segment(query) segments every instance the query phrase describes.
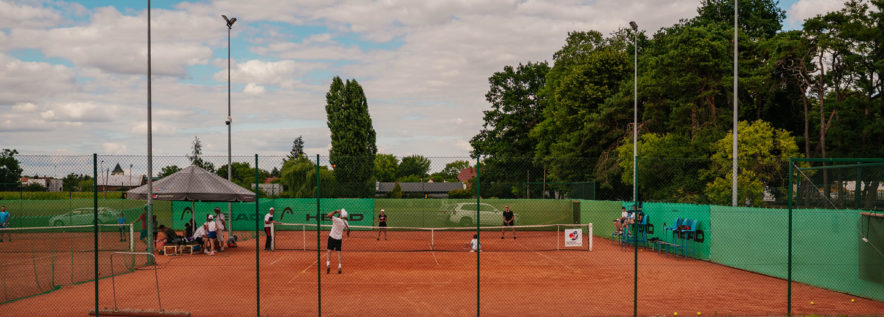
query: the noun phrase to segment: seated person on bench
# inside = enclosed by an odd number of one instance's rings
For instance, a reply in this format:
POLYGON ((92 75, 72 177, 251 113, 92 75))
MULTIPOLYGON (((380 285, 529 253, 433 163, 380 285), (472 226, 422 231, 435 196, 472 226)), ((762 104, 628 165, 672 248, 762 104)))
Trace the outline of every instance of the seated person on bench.
POLYGON ((177 235, 177 233, 171 228, 167 227, 161 224, 158 228, 158 233, 156 239, 156 244, 159 246, 158 250, 163 248, 166 245, 181 244, 182 237, 177 235))

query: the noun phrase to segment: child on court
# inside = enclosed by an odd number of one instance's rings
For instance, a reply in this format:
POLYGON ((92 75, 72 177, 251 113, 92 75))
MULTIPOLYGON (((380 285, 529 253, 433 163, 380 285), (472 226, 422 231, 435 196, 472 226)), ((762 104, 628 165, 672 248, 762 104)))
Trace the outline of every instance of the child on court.
POLYGON ((217 239, 217 224, 214 220, 212 215, 210 213, 207 217, 207 222, 203 225, 207 232, 207 238, 205 242, 206 244, 204 251, 209 255, 215 255, 215 250, 214 245, 217 239))
POLYGON ((330 231, 327 244, 327 260, 326 262, 327 274, 330 273, 330 254, 332 250, 337 251, 338 259, 338 274, 342 274, 342 261, 341 250, 343 234, 345 228, 348 238, 350 234, 350 229, 347 220, 348 215, 345 209, 342 208, 340 211, 332 211, 326 216, 331 219, 333 223, 332 228, 330 231), (339 217, 335 216, 337 213, 339 217))
POLYGON ((481 247, 478 240, 478 235, 474 233, 473 238, 470 242, 470 252, 481 252, 481 247))

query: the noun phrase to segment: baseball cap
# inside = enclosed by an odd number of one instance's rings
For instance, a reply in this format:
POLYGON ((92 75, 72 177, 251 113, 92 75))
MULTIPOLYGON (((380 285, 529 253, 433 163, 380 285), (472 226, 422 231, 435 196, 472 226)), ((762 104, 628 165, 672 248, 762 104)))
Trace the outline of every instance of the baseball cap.
POLYGON ((347 211, 343 208, 342 208, 340 212, 340 215, 343 219, 343 217, 347 217, 348 215, 347 211))
POLYGON ((382 212, 385 212, 385 210, 383 209, 379 210, 382 212))
POLYGON ((212 215, 208 215, 208 219, 211 220, 213 220, 213 216, 212 215))
POLYGON ((272 211, 276 209, 274 207, 270 207, 270 208, 268 209, 272 211))

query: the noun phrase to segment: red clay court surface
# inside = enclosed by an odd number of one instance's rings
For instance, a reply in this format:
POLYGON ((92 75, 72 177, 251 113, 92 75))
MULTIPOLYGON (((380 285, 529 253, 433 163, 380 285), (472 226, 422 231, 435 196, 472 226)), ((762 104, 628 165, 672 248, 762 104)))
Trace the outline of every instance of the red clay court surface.
MULTIPOLYGON (((316 251, 288 251, 260 252, 261 316, 317 316, 317 276, 321 276, 322 316, 474 316, 477 312, 476 253, 457 251, 392 252, 352 251, 362 249, 413 248, 421 240, 403 241, 405 233, 390 233, 390 241, 375 241, 375 232, 353 232, 353 237, 344 240, 344 274, 335 274, 335 259, 332 274, 325 274, 323 253, 322 272, 317 274, 316 251)), ((596 237, 593 251, 529 251, 547 247, 525 235, 516 240, 499 238, 499 233, 488 232, 482 235, 483 246, 487 251, 508 250, 504 252, 482 252, 480 260, 480 311, 483 316, 600 316, 633 315, 633 253, 631 249, 621 249, 610 241, 596 237)), ((669 257, 644 249, 638 254, 639 268, 638 315, 696 316, 699 311, 704 316, 785 315, 787 285, 784 280, 697 260, 669 257)), ((193 316, 254 316, 256 312, 255 240, 241 242, 240 247, 215 255, 159 256, 159 279, 163 309, 191 312, 193 316)), ((0 316, 85 316, 94 306, 94 283, 67 285, 56 291, 0 305, 0 316)), ((884 303, 794 283, 792 313, 798 315, 884 315, 884 303)), ((116 277, 117 303, 121 309, 158 309, 153 269, 144 268, 116 277)), ((113 307, 111 278, 99 281, 101 307, 113 307)), ((461 241, 443 240, 438 243, 450 243, 452 248, 460 247, 461 241)))

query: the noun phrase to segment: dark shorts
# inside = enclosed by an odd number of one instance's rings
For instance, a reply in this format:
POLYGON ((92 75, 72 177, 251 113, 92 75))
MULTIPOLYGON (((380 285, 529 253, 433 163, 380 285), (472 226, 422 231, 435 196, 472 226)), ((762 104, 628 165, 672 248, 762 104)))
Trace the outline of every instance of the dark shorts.
POLYGON ((147 231, 143 229, 143 230, 140 231, 140 235, 139 239, 145 239, 147 236, 147 231))
POLYGON ((342 241, 343 240, 340 240, 329 237, 328 240, 327 244, 327 248, 328 250, 332 250, 341 251, 342 241))
POLYGON ((385 222, 381 222, 377 225, 380 227, 387 227, 387 223, 385 222))
POLYGON ((208 233, 208 238, 212 239, 216 239, 217 237, 217 232, 216 232, 213 231, 208 233))
POLYGON ((503 226, 513 226, 515 225, 515 221, 514 220, 512 221, 509 223, 508 223, 505 221, 504 220, 503 226))

